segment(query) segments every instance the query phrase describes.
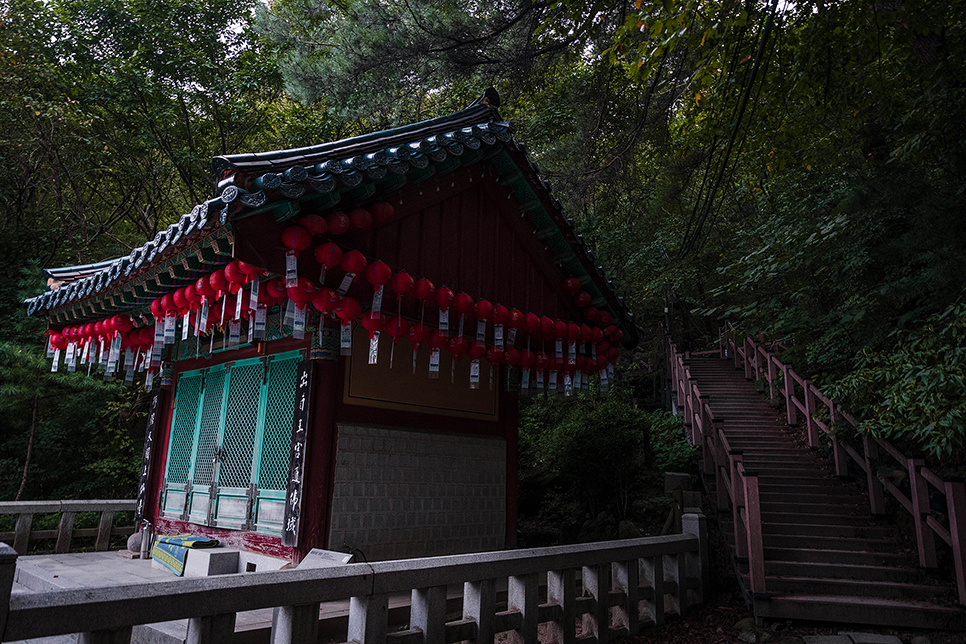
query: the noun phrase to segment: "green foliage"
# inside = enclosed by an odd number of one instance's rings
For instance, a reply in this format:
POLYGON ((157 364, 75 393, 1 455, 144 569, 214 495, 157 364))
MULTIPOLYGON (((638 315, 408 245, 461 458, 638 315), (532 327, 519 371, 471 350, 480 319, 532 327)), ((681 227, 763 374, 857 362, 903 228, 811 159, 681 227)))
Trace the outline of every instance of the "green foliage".
POLYGON ((966 439, 966 302, 960 300, 915 328, 897 333, 897 343, 888 350, 876 352, 862 350, 856 358, 857 368, 830 390, 831 394, 856 410, 863 421, 858 429, 887 439, 913 443, 931 456, 952 466, 957 456, 961 457, 966 439))

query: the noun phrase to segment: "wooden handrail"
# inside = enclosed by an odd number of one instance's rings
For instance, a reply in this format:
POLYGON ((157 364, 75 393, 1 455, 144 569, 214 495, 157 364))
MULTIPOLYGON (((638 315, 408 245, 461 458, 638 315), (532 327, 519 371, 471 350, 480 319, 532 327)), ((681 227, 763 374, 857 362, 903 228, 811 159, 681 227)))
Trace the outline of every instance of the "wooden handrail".
POLYGON ((912 517, 916 535, 920 564, 928 569, 936 566, 936 536, 952 549, 960 604, 966 605, 966 484, 961 481, 946 481, 924 466, 921 460, 910 458, 884 439, 867 434, 862 435, 861 453, 833 431, 838 419, 857 429, 861 423, 810 381, 799 376, 789 365, 782 362, 774 353, 749 336, 739 345, 735 328, 727 321, 720 332, 720 355, 733 355, 736 369, 743 369, 747 379, 766 380, 773 402, 777 373, 781 372, 787 417, 790 425, 798 425, 798 413, 803 414, 810 447, 817 447, 821 436, 825 436, 831 446, 836 473, 841 477, 847 474, 847 457, 853 460, 865 473, 872 514, 885 513, 884 492, 888 492, 912 517), (872 465, 879 459, 880 449, 902 467, 909 479, 911 496, 907 496, 888 480, 880 480, 872 465), (932 513, 929 501, 929 488, 945 497, 948 528, 932 513), (819 405, 828 410, 829 418, 827 423, 816 415, 819 405), (765 357, 766 370, 761 368, 760 357, 765 357), (797 390, 800 386, 802 393, 800 398, 797 390))

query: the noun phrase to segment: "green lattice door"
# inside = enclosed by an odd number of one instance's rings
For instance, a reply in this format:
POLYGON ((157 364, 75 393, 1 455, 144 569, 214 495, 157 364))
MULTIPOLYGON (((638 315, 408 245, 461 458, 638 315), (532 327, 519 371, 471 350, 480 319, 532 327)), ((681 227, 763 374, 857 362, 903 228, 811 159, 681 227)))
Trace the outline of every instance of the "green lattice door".
POLYGON ((168 464, 162 507, 163 516, 185 519, 193 523, 232 529, 254 529, 259 532, 280 534, 284 510, 297 369, 301 357, 298 351, 265 358, 257 358, 229 363, 206 370, 183 373, 179 380, 169 449, 168 464))

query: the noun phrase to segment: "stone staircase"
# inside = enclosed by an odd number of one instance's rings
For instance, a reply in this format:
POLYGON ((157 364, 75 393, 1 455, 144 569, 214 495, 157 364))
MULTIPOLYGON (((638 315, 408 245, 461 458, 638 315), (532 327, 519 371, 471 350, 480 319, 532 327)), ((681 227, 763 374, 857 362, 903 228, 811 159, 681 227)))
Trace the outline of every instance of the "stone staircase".
MULTIPOLYGON (((687 363, 702 395, 707 397, 715 419, 723 419, 723 430, 732 450, 741 450, 745 469, 758 472, 765 567, 766 593, 748 597, 757 618, 802 620, 966 631, 966 610, 957 604, 955 588, 925 574, 905 536, 895 526, 870 515, 868 498, 835 476, 832 466, 815 451, 801 445, 787 427, 783 416, 727 361, 708 356, 693 356, 687 363)), ((730 512, 721 514, 723 530, 733 548, 733 529, 730 512)), ((746 567, 739 560, 737 568, 744 588, 750 588, 746 567)), ((713 489, 713 476, 705 484, 713 489)))

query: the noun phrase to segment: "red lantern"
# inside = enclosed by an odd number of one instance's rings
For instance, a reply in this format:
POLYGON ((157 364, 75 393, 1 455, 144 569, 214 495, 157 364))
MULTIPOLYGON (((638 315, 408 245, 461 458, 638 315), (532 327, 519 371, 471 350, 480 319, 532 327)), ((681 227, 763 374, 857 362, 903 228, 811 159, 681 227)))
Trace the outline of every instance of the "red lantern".
POLYGON ((358 274, 365 270, 367 265, 367 261, 364 255, 360 252, 356 250, 351 250, 343 255, 340 265, 343 270, 347 273, 358 274))
POLYGON ((535 365, 536 361, 536 354, 528 350, 525 349, 520 351, 520 355, 519 362, 520 366, 528 370, 532 370, 535 365))
POLYGON ((604 336, 609 338, 612 337, 613 333, 617 331, 617 327, 612 324, 604 328, 603 331, 604 336))
POLYGON ((129 316, 122 314, 114 316, 112 319, 115 330, 121 332, 128 332, 133 326, 133 321, 129 316))
POLYGON ((598 317, 598 324, 601 328, 605 328, 613 323, 613 316, 609 312, 605 311, 600 311, 598 317))
POLYGON ((541 320, 535 313, 528 313, 525 317, 525 321, 527 332, 532 336, 537 335, 541 329, 541 320))
POLYGON ((549 340, 555 338, 555 328, 554 321, 548 317, 545 316, 540 319, 541 334, 543 338, 549 340))
POLYGON ((184 295, 190 306, 191 310, 197 310, 202 301, 202 296, 198 293, 194 284, 190 284, 184 288, 184 295))
POLYGON ((138 337, 138 339, 141 345, 145 350, 149 349, 153 346, 154 342, 155 330, 154 325, 142 327, 138 337))
POLYGON ((491 365, 498 365, 502 363, 504 353, 504 349, 498 346, 490 346, 486 348, 485 358, 491 365))
POLYGON ((467 353, 469 342, 462 336, 453 336, 449 341, 447 347, 450 352, 456 361, 461 361, 463 354, 467 353))
POLYGON ((195 283, 195 291, 207 301, 211 301, 216 294, 215 289, 211 286, 207 277, 200 277, 195 283))
POLYGON ((434 349, 441 349, 448 346, 449 342, 448 334, 439 329, 435 329, 432 333, 429 342, 430 346, 434 349))
POLYGON ((349 216, 350 222, 350 226, 352 230, 368 230, 372 225, 372 217, 368 211, 362 208, 358 208, 350 212, 349 216))
POLYGON ((513 366, 517 364, 519 360, 520 354, 518 350, 513 347, 509 347, 504 350, 503 363, 509 366, 513 366))
POLYGON ((285 283, 285 279, 282 277, 276 277, 265 284, 265 292, 270 300, 278 303, 283 300, 287 299, 287 289, 285 283))
POLYGON ((440 310, 445 311, 449 309, 456 301, 456 297, 452 289, 445 287, 441 287, 435 290, 435 301, 440 310))
POLYGON ((605 341, 596 345, 596 351, 598 355, 606 355, 611 345, 605 341))
POLYGON ((465 317, 474 310, 474 299, 468 294, 464 292, 456 296, 455 307, 459 315, 460 321, 460 334, 462 334, 462 324, 465 317))
POLYGON ((299 219, 299 225, 306 229, 311 235, 323 235, 327 230, 327 224, 324 218, 316 214, 307 214, 299 219))
POLYGON ((375 202, 368 207, 374 221, 378 224, 385 224, 392 220, 394 216, 394 209, 392 205, 386 202, 375 202))
POLYGON ((301 251, 307 249, 311 242, 311 236, 308 231, 300 226, 290 226, 283 231, 282 236, 282 241, 284 246, 297 255, 301 251))
POLYGON ((339 305, 341 298, 332 288, 320 288, 313 297, 312 303, 315 308, 325 315, 330 315, 335 312, 339 305))
POLYGON ((486 299, 481 299, 474 305, 474 315, 477 320, 487 320, 494 316, 494 306, 486 299))
POLYGON ((607 364, 607 355, 598 353, 596 360, 596 366, 598 371, 605 368, 607 364))
POLYGON ((343 234, 349 230, 351 223, 348 217, 341 211, 334 211, 326 217, 327 230, 330 235, 339 235, 343 234))
POLYGON ((209 284, 216 292, 216 299, 220 299, 223 293, 227 292, 231 289, 231 284, 227 278, 225 271, 222 269, 212 273, 209 277, 209 284))
POLYGON ((150 310, 153 316, 156 320, 164 317, 164 312, 162 306, 162 298, 160 297, 151 302, 150 306, 150 310))
POLYGON ((314 252, 314 256, 321 266, 321 271, 319 281, 324 284, 326 272, 336 266, 340 265, 343 258, 343 254, 339 246, 330 242, 316 247, 314 252))
POLYGON ((511 309, 509 312, 509 318, 508 323, 510 327, 518 330, 524 328, 526 323, 525 317, 523 313, 516 309, 511 309))
POLYGON ((241 286, 245 285, 249 280, 249 275, 241 269, 242 262, 236 260, 229 263, 224 269, 224 275, 230 285, 230 292, 233 294, 237 293, 241 286))
POLYGON ((286 293, 289 299, 296 303, 297 307, 304 310, 309 302, 313 301, 316 291, 316 286, 310 281, 302 277, 298 278, 295 287, 286 287, 286 293))
POLYGON ((415 323, 410 326, 407 336, 416 351, 422 345, 428 342, 431 337, 431 333, 430 329, 421 323, 415 323))
POLYGON ((620 344, 623 338, 623 332, 619 329, 614 331, 612 337, 612 341, 616 344, 620 344))
POLYGON ((567 335, 568 326, 567 323, 561 320, 556 320, 554 323, 554 338, 564 339, 567 335))
POLYGON ((400 316, 398 316, 389 320, 389 321, 386 325, 386 331, 393 339, 394 344, 397 343, 400 338, 408 336, 410 329, 408 322, 400 316))
POLYGON ((493 316, 494 324, 505 325, 510 321, 510 312, 505 306, 501 305, 497 305, 494 309, 493 316))
POLYGON ((424 301, 434 296, 436 290, 434 284, 429 280, 425 278, 417 280, 414 287, 414 291, 417 298, 424 301))
POLYGON ((238 261, 238 267, 241 272, 245 274, 246 278, 246 283, 264 274, 265 270, 261 268, 244 262, 238 261))
POLYGON ((361 306, 355 299, 348 297, 343 297, 335 312, 342 322, 343 326, 350 324, 354 320, 358 319, 361 314, 361 306))
POLYGON ((581 332, 580 326, 575 323, 571 322, 567 324, 567 339, 569 343, 575 343, 579 338, 580 340, 581 332))
POLYGON ((388 284, 392 276, 391 269, 383 262, 377 260, 368 266, 366 270, 366 279, 375 287, 379 287, 388 284))
POLYGON ((588 292, 584 291, 580 291, 575 297, 575 301, 578 306, 582 308, 590 305, 592 301, 592 296, 588 292))
POLYGON ((469 345, 467 352, 470 358, 474 360, 478 360, 484 356, 487 348, 485 343, 480 341, 472 341, 469 345))
POLYGON ((540 373, 545 372, 550 363, 550 359, 548 355, 541 351, 536 353, 534 363, 536 368, 540 373))
POLYGON ((571 295, 576 295, 581 289, 581 281, 576 278, 573 277, 565 279, 564 283, 564 287, 567 292, 571 295))
POLYGON ((600 328, 593 327, 591 331, 592 336, 591 340, 595 345, 599 343, 603 340, 603 334, 600 328))
POLYGON ((589 322, 594 323, 598 320, 599 316, 599 310, 591 306, 584 310, 584 319, 589 322))
POLYGON ((368 330, 370 340, 374 339, 375 333, 381 331, 385 326, 385 318, 379 313, 374 313, 372 310, 368 311, 362 316, 361 323, 364 328, 368 330))
POLYGON ((50 335, 50 345, 53 349, 58 350, 62 350, 66 349, 68 344, 68 340, 60 333, 55 332, 50 335))
POLYGON ((179 288, 173 294, 173 299, 178 311, 178 315, 183 315, 191 310, 191 303, 186 296, 186 288, 179 288))
POLYGON ((405 272, 398 272, 392 276, 390 283, 391 289, 397 294, 397 300, 401 299, 403 295, 409 294, 413 292, 415 285, 414 277, 405 272))

